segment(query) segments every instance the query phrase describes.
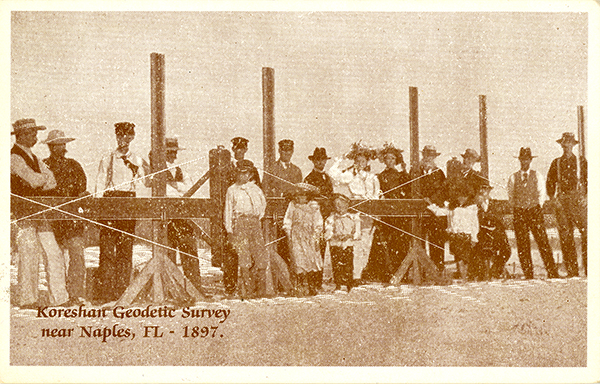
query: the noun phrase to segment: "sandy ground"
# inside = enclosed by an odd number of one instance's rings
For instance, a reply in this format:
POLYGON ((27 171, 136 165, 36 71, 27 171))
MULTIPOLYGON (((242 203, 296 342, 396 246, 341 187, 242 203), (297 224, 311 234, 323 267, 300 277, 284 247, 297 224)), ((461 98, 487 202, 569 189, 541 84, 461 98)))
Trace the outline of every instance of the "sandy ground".
MULTIPOLYGON (((34 310, 11 309, 10 361, 12 365, 65 365, 82 366, 105 365, 164 365, 187 366, 260 365, 287 366, 488 366, 511 367, 586 367, 586 278, 555 280, 514 280, 420 287, 406 285, 386 288, 376 284, 359 287, 349 293, 323 294, 310 298, 281 298, 254 300, 222 300, 195 304, 194 309, 230 310, 227 320, 212 318, 183 318, 183 309, 175 309, 173 318, 116 318, 109 308, 106 318, 43 318, 34 310), (134 338, 87 337, 81 329, 112 329, 116 323, 118 329, 127 329, 136 334, 134 338), (42 337, 42 329, 73 329, 71 337, 42 337), (143 337, 145 326, 157 326, 163 337, 143 337), (202 337, 202 327, 208 327, 209 335, 202 337), (197 325, 198 337, 192 337, 197 325), (186 325, 189 337, 184 337, 186 325)), ((152 336, 155 328, 147 328, 152 336)))
MULTIPOLYGON (((519 278, 521 268, 509 261, 508 270, 518 278, 501 281, 453 284, 445 286, 384 286, 374 283, 356 288, 350 293, 333 293, 333 285, 326 285, 325 293, 309 298, 277 298, 242 301, 222 298, 221 271, 210 266, 209 251, 201 252, 203 285, 212 298, 195 304, 191 309, 230 310, 227 320, 212 318, 183 318, 183 308, 176 308, 173 318, 116 318, 109 303, 105 318, 45 318, 36 311, 11 307, 10 365, 88 366, 103 365, 246 366, 464 366, 531 367, 586 367, 587 311, 587 279, 581 278, 547 280, 538 252, 534 251, 535 280, 526 281, 519 278), (136 337, 94 337, 93 332, 112 331, 116 329, 129 330, 136 337), (72 328, 70 337, 43 336, 43 330, 58 332, 72 328), (157 326, 162 337, 143 337, 145 332, 153 336, 154 329, 144 327, 157 326), (89 338, 83 328, 93 335, 89 338)), ((134 265, 138 271, 152 255, 148 247, 135 245, 134 265)), ((97 266, 98 247, 86 248, 86 265, 90 268, 97 266)), ((16 283, 16 270, 13 266, 11 275, 12 289, 16 283)), ((86 310, 101 308, 87 303, 86 310)), ((42 271, 40 288, 44 289, 44 275, 42 271)), ((150 306, 155 310, 164 306, 150 306)))

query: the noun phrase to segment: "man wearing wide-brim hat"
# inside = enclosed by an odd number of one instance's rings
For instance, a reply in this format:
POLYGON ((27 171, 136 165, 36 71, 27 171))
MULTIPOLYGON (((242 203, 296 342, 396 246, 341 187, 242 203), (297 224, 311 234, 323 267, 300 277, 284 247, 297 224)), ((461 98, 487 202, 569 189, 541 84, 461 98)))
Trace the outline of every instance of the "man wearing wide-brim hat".
MULTIPOLYGON (((24 219, 17 222, 18 273, 17 304, 22 308, 36 308, 43 305, 61 305, 68 301, 68 295, 65 284, 65 276, 64 259, 48 221, 24 219), (39 262, 42 258, 45 262, 48 285, 49 303, 45 302, 38 292, 39 276, 39 262)), ((13 123, 13 130, 10 134, 15 135, 16 142, 11 150, 11 194, 26 198, 36 196, 48 195, 48 191, 56 187, 56 181, 53 175, 44 162, 40 161, 33 153, 31 149, 37 142, 37 132, 47 128, 36 124, 34 119, 27 118, 18 120, 13 123)))
MULTIPOLYGON (((53 173, 57 182, 57 187, 51 191, 52 195, 59 197, 81 197, 87 195, 87 180, 86 175, 80 163, 73 159, 65 157, 67 152, 66 144, 76 139, 66 136, 62 130, 53 130, 48 133, 47 138, 41 142, 48 145, 50 156, 43 161, 53 173)), ((69 294, 69 304, 76 305, 83 304, 82 299, 85 295, 85 267, 84 250, 85 246, 83 221, 77 220, 56 220, 51 223, 57 241, 63 250, 68 251, 69 259, 69 264, 67 276, 67 290, 69 294)))
MULTIPOLYGON (((418 163, 416 167, 411 168, 410 175, 412 180, 419 179, 412 182, 416 188, 414 190, 413 198, 418 198, 427 199, 438 206, 443 207, 444 203, 447 199, 447 194, 445 185, 446 177, 443 171, 436 165, 435 160, 440 154, 433 145, 424 145, 422 152, 422 160, 418 163)), ((444 249, 446 234, 447 219, 443 217, 429 216, 422 219, 423 227, 423 234, 429 243, 430 257, 440 271, 444 270, 444 249)))
POLYGON ((554 208, 559 232, 562 253, 567 272, 567 277, 579 276, 578 260, 574 237, 575 226, 580 231, 582 243, 582 260, 584 270, 587 276, 587 163, 585 158, 578 159, 573 152, 573 147, 579 143, 572 132, 564 132, 556 142, 561 145, 563 152, 562 156, 553 160, 548 172, 546 184, 546 190, 551 204, 554 208))
POLYGON ((467 190, 467 200, 466 205, 470 205, 475 203, 475 197, 481 186, 487 183, 487 181, 480 172, 474 169, 474 165, 482 159, 475 149, 469 148, 461 155, 463 159, 462 169, 460 175, 460 179, 464 180, 467 190))
MULTIPOLYGON (((174 249, 179 250, 181 264, 184 274, 199 292, 202 291, 198 252, 196 239, 194 235, 194 223, 185 219, 172 219, 168 221, 167 230, 167 236, 170 249, 167 253, 172 262, 176 264, 176 253, 174 249)), ((181 167, 175 164, 178 155, 178 151, 186 149, 179 146, 179 141, 177 137, 167 137, 165 140, 165 153, 167 170, 166 175, 167 182, 166 195, 169 197, 182 197, 188 191, 192 184, 187 172, 184 172, 181 167)))
POLYGON ((547 273, 547 278, 555 278, 559 277, 545 228, 542 208, 545 195, 543 188, 544 183, 543 176, 529 167, 534 157, 529 147, 521 147, 519 153, 520 169, 509 176, 507 190, 509 203, 513 209, 513 223, 519 259, 525 278, 530 279, 534 278, 530 241, 530 231, 536 242, 547 273))
MULTIPOLYGON (((333 192, 333 184, 330 176, 325 171, 326 162, 331 159, 327 154, 326 148, 320 147, 315 147, 312 154, 307 157, 313 164, 313 169, 304 179, 304 183, 312 185, 318 188, 320 197, 329 197, 333 192)), ((320 208, 323 219, 326 219, 332 211, 331 203, 327 200, 320 201, 320 208)), ((322 259, 325 260, 325 253, 327 244, 325 240, 321 237, 319 241, 319 245, 322 259)), ((322 287, 323 275, 323 270, 315 276, 316 281, 320 282, 319 287, 322 287)))

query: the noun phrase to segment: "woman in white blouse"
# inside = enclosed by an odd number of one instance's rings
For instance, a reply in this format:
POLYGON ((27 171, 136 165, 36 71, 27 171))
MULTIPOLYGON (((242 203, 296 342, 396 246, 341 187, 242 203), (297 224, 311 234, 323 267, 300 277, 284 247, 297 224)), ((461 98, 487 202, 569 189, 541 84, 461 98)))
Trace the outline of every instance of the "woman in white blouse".
MULTIPOLYGON (((353 165, 344 169, 342 166, 343 158, 336 158, 328 173, 332 180, 334 189, 334 193, 341 193, 353 199, 361 199, 368 200, 379 199, 381 192, 378 177, 370 171, 369 161, 376 159, 376 151, 363 145, 359 142, 353 144, 350 152, 344 156, 348 159, 353 160, 353 165)), ((364 268, 368 260, 373 237, 373 218, 361 214, 361 240, 354 246, 354 279, 359 279, 364 268)))

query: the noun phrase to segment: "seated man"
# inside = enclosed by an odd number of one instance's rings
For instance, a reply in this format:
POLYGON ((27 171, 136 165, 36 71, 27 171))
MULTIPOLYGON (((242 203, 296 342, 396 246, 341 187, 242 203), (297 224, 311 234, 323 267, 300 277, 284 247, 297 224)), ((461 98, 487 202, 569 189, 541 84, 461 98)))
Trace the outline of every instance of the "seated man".
POLYGON ((489 184, 485 184, 480 187, 476 200, 478 207, 478 214, 479 226, 478 241, 473 250, 473 278, 479 280, 483 280, 490 277, 497 279, 501 278, 505 270, 505 264, 511 256, 511 250, 501 216, 490 210, 490 198, 489 194, 492 188, 489 184))

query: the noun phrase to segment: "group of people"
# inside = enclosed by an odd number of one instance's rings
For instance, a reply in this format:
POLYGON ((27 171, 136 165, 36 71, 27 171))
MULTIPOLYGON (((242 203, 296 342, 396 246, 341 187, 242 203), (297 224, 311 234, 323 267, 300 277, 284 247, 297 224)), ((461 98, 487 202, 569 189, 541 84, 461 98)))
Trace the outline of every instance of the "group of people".
MULTIPOLYGON (((268 265, 273 269, 275 287, 299 295, 315 295, 322 287, 326 249, 330 251, 334 285, 340 290, 344 285, 348 291, 362 281, 390 282, 410 249, 412 241, 426 242, 431 259, 441 273, 444 269, 444 247, 447 240, 457 265, 457 277, 469 280, 500 278, 511 252, 502 218, 490 208, 490 183, 473 167, 481 159, 474 149, 466 149, 461 162, 455 159, 448 162, 447 175, 434 162, 440 154, 433 145, 423 146, 421 161, 408 172, 401 150, 388 143, 377 150, 356 142, 344 158, 337 158, 325 172, 329 157, 325 148, 317 147, 308 158, 314 164, 311 172, 304 178, 299 167, 293 164, 294 142, 288 139, 278 142, 279 159, 265 168, 263 182, 257 169, 245 156, 249 140, 236 136, 232 141, 233 160, 229 167, 223 217, 227 238, 225 256, 221 264, 226 294, 247 297, 267 296, 268 265), (351 204, 352 200, 371 200, 376 199, 424 199, 432 214, 422 216, 420 233, 412 234, 411 219, 395 213, 381 219, 358 212, 351 204), (285 215, 276 219, 276 252, 266 245, 261 222, 266 210, 266 197, 285 197, 289 202, 285 215), (370 162, 377 159, 386 165, 380 174, 371 173, 370 162)), ((573 232, 577 227, 582 237, 583 267, 587 275, 587 163, 572 152, 577 142, 573 134, 566 132, 557 142, 563 147, 563 155, 552 162, 544 187, 543 175, 530 168, 533 157, 530 148, 520 148, 519 155, 520 169, 508 178, 509 203, 514 211, 514 227, 519 259, 526 279, 533 278, 529 232, 533 234, 549 278, 559 277, 546 232, 542 208, 546 193, 556 214, 561 246, 568 277, 577 276, 579 270, 573 232)), ((77 220, 44 221, 27 218, 18 221, 17 245, 19 253, 17 303, 22 307, 37 307, 40 303, 38 288, 38 262, 43 256, 46 266, 50 305, 76 305, 82 303, 85 287, 83 224, 77 220), (65 265, 64 250, 68 251, 69 263, 65 265)), ((48 145, 50 157, 40 162, 30 149, 37 143, 37 132, 46 128, 36 124, 34 119, 21 119, 12 124, 16 142, 11 151, 11 193, 26 198, 32 196, 86 197, 86 176, 79 162, 65 157, 67 143, 74 140, 59 130, 50 131, 43 143, 48 145)), ((135 219, 100 221, 100 259, 93 289, 94 299, 99 303, 117 300, 130 283, 135 219)), ((101 159, 96 178, 94 196, 136 197, 136 186, 150 184, 149 163, 128 148, 135 136, 135 124, 128 122, 115 123, 116 148, 101 159)), ((179 250, 184 275, 200 290, 201 284, 197 247, 192 222, 173 219, 168 225, 169 248, 179 250)), ((180 148, 176 138, 167 138, 165 142, 167 166, 167 196, 183 196, 190 186, 189 178, 175 163, 180 148)), ((175 251, 168 254, 175 262, 175 251)))
MULTIPOLYGON (((18 275, 16 302, 21 308, 35 308, 46 305, 61 306, 79 305, 83 303, 87 288, 91 285, 92 301, 102 303, 117 300, 129 285, 132 273, 134 236, 136 221, 131 219, 99 221, 99 265, 94 277, 86 276, 84 253, 85 244, 84 233, 85 224, 82 220, 42 220, 38 217, 27 217, 15 221, 17 227, 18 275), (41 296, 38 289, 40 260, 44 261, 48 286, 48 298, 41 296)), ((43 143, 48 145, 50 156, 41 162, 31 150, 38 140, 38 131, 46 130, 45 126, 37 125, 34 119, 20 119, 13 123, 14 145, 11 150, 11 193, 26 199, 32 196, 46 196, 80 198, 92 197, 87 190, 87 177, 82 167, 76 160, 66 157, 66 144, 75 140, 60 130, 51 130, 43 143)), ((95 184, 94 197, 135 197, 139 185, 150 186, 150 164, 129 149, 135 137, 135 124, 128 122, 115 123, 116 148, 103 156, 100 162, 95 184)), ((167 227, 169 257, 174 261, 178 249, 185 276, 199 290, 201 286, 197 244, 192 224, 184 220, 170 220, 167 227)), ((175 163, 180 148, 176 138, 165 138, 167 196, 182 196, 190 186, 189 178, 175 163)))

